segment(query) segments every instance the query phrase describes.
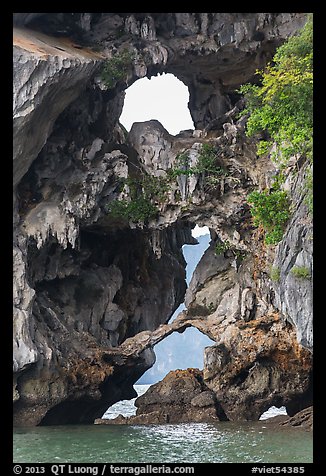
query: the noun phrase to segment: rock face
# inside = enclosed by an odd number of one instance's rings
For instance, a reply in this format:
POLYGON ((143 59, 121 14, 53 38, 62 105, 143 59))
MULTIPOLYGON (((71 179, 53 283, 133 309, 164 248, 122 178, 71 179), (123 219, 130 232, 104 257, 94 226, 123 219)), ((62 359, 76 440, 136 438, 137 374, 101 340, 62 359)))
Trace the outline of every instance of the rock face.
MULTIPOLYGON (((285 321, 278 309, 276 301, 268 275, 272 257, 268 257, 265 247, 261 241, 255 240, 256 249, 244 258, 240 265, 236 263, 235 257, 216 256, 213 245, 206 251, 194 274, 186 295, 187 310, 184 317, 190 318, 193 325, 217 342, 212 347, 206 348, 204 358, 204 377, 206 385, 213 390, 229 420, 246 419, 256 419, 272 405, 285 405, 289 414, 292 415, 312 402, 312 356, 310 350, 298 343, 298 332, 289 321, 285 321)), ((299 297, 301 309, 308 309, 299 297)), ((297 253, 293 248, 289 255, 297 253)))
POLYGON ((214 393, 207 388, 203 381, 203 377, 202 372, 197 369, 189 369, 185 370, 178 370, 169 372, 165 378, 160 382, 151 386, 148 391, 136 400, 135 404, 137 408, 136 415, 140 417, 144 414, 150 416, 147 414, 156 413, 163 414, 165 421, 169 423, 192 422, 206 422, 219 420, 218 415, 218 411, 214 393))
POLYGON ((281 423, 282 426, 286 426, 290 425, 297 428, 303 429, 307 431, 312 431, 313 429, 313 407, 309 407, 299 412, 294 416, 289 419, 288 419, 281 423))
POLYGON ((62 111, 74 100, 78 97, 100 64, 102 59, 100 55, 88 49, 76 49, 73 41, 65 41, 59 38, 52 38, 39 32, 34 32, 24 29, 14 28, 14 54, 13 58, 14 74, 14 102, 13 107, 14 129, 14 185, 16 185, 26 172, 45 144, 56 120, 62 111))
POLYGON ((290 222, 283 239, 276 249, 273 267, 279 271, 279 280, 274 281, 275 301, 277 307, 282 313, 296 328, 298 342, 307 348, 312 350, 313 344, 313 290, 312 286, 313 264, 313 232, 312 221, 307 214, 307 208, 305 202, 304 185, 309 168, 305 164, 294 177, 289 176, 287 185, 290 191, 295 208, 290 222), (304 268, 309 274, 305 277, 297 277, 294 271, 298 268, 304 268), (298 289, 300 289, 300 299, 296 298, 298 289))
POLYGON ((194 369, 170 371, 163 380, 153 385, 141 396, 136 399, 135 404, 137 408, 136 416, 127 417, 119 416, 113 420, 105 419, 99 419, 94 422, 97 424, 159 424, 163 423, 212 422, 219 421, 218 412, 223 413, 218 407, 214 393, 207 388, 203 380, 202 370, 194 369))
MULTIPOLYGON (((153 346, 172 332, 194 325, 217 343, 206 351, 203 382, 214 395, 222 415, 229 419, 255 419, 272 404, 286 405, 290 415, 311 403, 312 336, 311 279, 299 279, 291 270, 301 265, 312 271, 311 219, 307 212, 302 185, 309 166, 300 158, 294 158, 286 173, 286 186, 293 201, 293 216, 278 247, 265 247, 261 233, 253 226, 246 197, 252 189, 269 185, 276 168, 267 158, 257 160, 255 142, 244 137, 245 119, 236 116, 244 105, 235 90, 272 56, 276 47, 306 23, 306 14, 294 13, 24 13, 14 14, 14 140, 14 421, 16 425, 88 423, 101 416, 110 404, 136 395, 132 385, 155 361, 153 346), (138 78, 171 71, 190 88, 189 108, 197 129, 172 136, 156 121, 135 124, 127 136, 119 123, 125 89, 138 78), (200 262, 187 292, 182 245, 196 243, 190 233, 195 224, 210 227, 212 243, 200 262), (188 153, 188 168, 197 166, 204 143, 216 148, 218 169, 224 171, 218 178, 199 173, 170 175, 178 166, 178 154, 188 153), (156 212, 142 220, 121 214, 115 215, 110 208, 117 199, 134 202, 146 182, 156 212), (129 58, 124 77, 105 85, 101 73, 103 66, 127 50, 129 58), (171 324, 166 323, 186 295, 187 311, 171 324), (275 283, 270 276, 270 266, 278 267, 281 279, 275 283), (216 245, 228 241, 230 249, 216 255, 216 245)), ((190 405, 192 418, 207 407, 190 405)))

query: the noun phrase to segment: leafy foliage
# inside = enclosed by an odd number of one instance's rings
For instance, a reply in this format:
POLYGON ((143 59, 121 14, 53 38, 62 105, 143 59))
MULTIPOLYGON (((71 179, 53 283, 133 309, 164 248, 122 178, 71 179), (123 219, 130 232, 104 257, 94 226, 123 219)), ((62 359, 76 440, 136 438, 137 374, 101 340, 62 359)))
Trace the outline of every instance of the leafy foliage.
POLYGON ((309 279, 311 278, 311 274, 309 269, 307 267, 301 266, 296 266, 291 269, 291 273, 296 277, 302 279, 309 279))
POLYGON ((165 200, 168 189, 168 184, 166 179, 159 177, 154 177, 146 175, 139 177, 130 177, 121 180, 122 187, 128 187, 129 199, 115 200, 109 203, 106 210, 112 217, 125 219, 137 223, 144 223, 150 219, 156 217, 158 213, 158 209, 154 203, 156 201, 161 202, 165 200))
POLYGON ((170 168, 167 172, 169 177, 173 180, 174 179, 181 175, 185 175, 189 176, 194 174, 194 173, 193 169, 189 167, 189 157, 187 153, 184 152, 177 155, 175 161, 175 167, 170 168))
POLYGON ((305 26, 299 34, 292 37, 278 49, 273 59, 273 64, 269 64, 264 71, 255 72, 261 77, 261 85, 244 84, 239 90, 246 97, 247 106, 242 114, 250 114, 247 124, 247 135, 251 136, 260 132, 269 133, 269 139, 262 141, 258 149, 259 154, 267 153, 274 142, 277 146, 273 155, 275 161, 285 162, 296 153, 305 154, 308 158, 312 158, 313 106, 313 32, 312 21, 310 17, 305 26))
POLYGON ((115 200, 109 203, 105 210, 113 217, 118 218, 123 218, 138 223, 144 223, 150 219, 156 217, 158 213, 158 209, 155 203, 162 203, 167 200, 167 195, 171 187, 169 178, 159 177, 144 174, 137 177, 129 177, 121 180, 121 192, 126 186, 129 197, 128 199, 119 200, 115 200))
POLYGON ((143 195, 146 199, 155 201, 160 202, 164 202, 167 198, 167 194, 170 189, 169 182, 168 178, 162 177, 157 177, 149 175, 144 174, 139 177, 130 177, 121 180, 123 186, 127 186, 129 190, 129 194, 132 199, 136 199, 139 195, 143 195))
POLYGON ((223 241, 218 242, 215 247, 215 254, 218 255, 224 254, 227 251, 231 248, 231 245, 229 241, 227 240, 223 242, 223 241))
POLYGON ((253 191, 248 197, 248 201, 251 205, 251 213, 254 219, 254 224, 258 226, 262 226, 266 233, 265 238, 266 244, 277 244, 282 239, 285 227, 287 222, 290 217, 290 202, 286 192, 280 190, 269 192, 265 189, 263 192, 253 191))
POLYGON ((217 166, 216 161, 217 158, 216 149, 213 145, 205 143, 207 144, 202 144, 201 150, 198 159, 196 167, 194 169, 194 173, 218 176, 224 175, 228 172, 221 167, 217 166))
POLYGON ((147 199, 142 196, 140 196, 130 201, 126 200, 114 200, 108 205, 107 210, 110 215, 115 218, 123 218, 129 221, 129 220, 136 223, 143 222, 143 223, 150 219, 155 217, 158 212, 157 208, 147 199))
POLYGON ((234 249, 232 250, 235 256, 238 261, 238 263, 242 263, 245 258, 246 258, 247 254, 245 251, 236 249, 234 249))
MULTIPOLYGON (((189 167, 189 157, 187 153, 181 153, 176 158, 176 166, 168 170, 166 177, 155 177, 150 175, 144 174, 137 177, 130 177, 121 180, 122 190, 126 187, 129 198, 110 202, 106 209, 109 214, 113 217, 118 217, 137 222, 144 222, 158 215, 158 211, 157 204, 164 203, 167 199, 173 181, 180 175, 187 175, 202 174, 206 178, 207 182, 211 184, 210 180, 219 180, 219 177, 227 175, 228 171, 223 168, 218 166, 216 162, 217 156, 215 147, 209 144, 203 144, 195 167, 189 167)), ((176 191, 175 196, 177 200, 182 197, 176 191)))
POLYGON ((281 281, 280 280, 280 269, 277 267, 271 267, 270 273, 270 277, 272 281, 277 282, 281 281))
POLYGON ((202 175, 205 182, 210 185, 216 185, 220 177, 228 175, 228 170, 217 165, 217 152, 215 146, 211 144, 204 143, 202 145, 200 153, 198 157, 197 164, 193 167, 189 167, 189 157, 187 153, 181 153, 176 158, 176 166, 168 171, 169 177, 175 178, 181 175, 191 176, 192 175, 202 175))
POLYGON ((215 254, 217 255, 221 255, 227 252, 228 251, 230 251, 236 259, 239 265, 240 264, 242 263, 246 256, 246 252, 242 250, 237 249, 231 245, 231 243, 227 240, 224 241, 220 241, 216 243, 215 248, 215 254))
POLYGON ((101 77, 106 86, 111 89, 115 86, 118 81, 125 79, 130 68, 132 64, 133 59, 133 55, 129 50, 124 50, 120 53, 119 53, 106 61, 101 72, 101 77))
MULTIPOLYGON (((257 71, 261 81, 260 85, 246 84, 240 87, 240 92, 246 97, 246 109, 240 114, 249 114, 247 125, 247 135, 263 134, 264 140, 260 141, 257 150, 258 156, 271 152, 271 157, 279 166, 280 171, 274 180, 271 191, 253 192, 248 196, 248 201, 251 205, 251 212, 256 226, 262 226, 266 233, 264 241, 268 244, 277 244, 282 238, 286 224, 290 216, 290 202, 286 192, 281 190, 284 180, 283 169, 287 166, 289 158, 297 153, 306 157, 312 163, 313 111, 313 33, 312 18, 310 17, 300 33, 292 37, 276 50, 272 63, 268 64, 264 71, 257 71)), ((305 184, 306 194, 306 201, 309 211, 312 211, 312 172, 308 172, 305 184)))

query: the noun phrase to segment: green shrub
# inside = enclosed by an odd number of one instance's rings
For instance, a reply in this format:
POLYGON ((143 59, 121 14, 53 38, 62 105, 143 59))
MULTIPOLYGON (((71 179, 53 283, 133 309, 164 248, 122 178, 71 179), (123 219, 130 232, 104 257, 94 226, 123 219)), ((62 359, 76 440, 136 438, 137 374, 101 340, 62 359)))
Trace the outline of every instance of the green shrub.
POLYGON ((287 222, 290 217, 290 203, 286 192, 278 190, 271 192, 264 191, 262 192, 254 191, 248 195, 248 203, 251 204, 251 212, 256 226, 262 226, 266 233, 265 236, 265 244, 277 244, 282 239, 285 227, 287 222))
POLYGON ((117 218, 122 218, 129 219, 129 214, 127 209, 129 201, 125 200, 112 200, 106 207, 106 212, 110 214, 112 217, 117 218))
POLYGON ((239 264, 243 262, 243 261, 247 255, 246 251, 234 249, 232 250, 234 254, 237 259, 239 264))
POLYGON ((129 177, 121 180, 121 192, 127 185, 130 198, 121 200, 114 200, 107 205, 106 210, 112 217, 119 218, 123 218, 137 223, 141 222, 144 223, 150 219, 156 217, 159 211, 154 202, 156 201, 161 202, 165 200, 168 189, 168 185, 166 179, 160 177, 156 177, 145 175, 138 177, 129 177))
POLYGON ((215 247, 215 254, 218 255, 224 254, 227 251, 231 248, 231 245, 228 240, 224 241, 224 242, 222 241, 218 242, 215 247))
POLYGON ((291 273, 296 277, 302 279, 309 279, 311 278, 311 274, 309 268, 302 266, 296 266, 291 269, 291 273))
POLYGON ((176 156, 175 162, 175 166, 167 171, 169 177, 173 179, 181 175, 191 176, 192 175, 203 175, 205 182, 211 185, 217 185, 220 177, 228 175, 228 170, 223 167, 217 165, 217 153, 215 145, 204 143, 201 147, 200 153, 198 157, 197 164, 193 167, 189 167, 189 155, 185 152, 181 153, 176 156))
POLYGON ((196 166, 194 168, 194 173, 201 174, 212 175, 216 176, 216 175, 220 176, 227 173, 227 171, 221 167, 217 166, 216 159, 217 161, 217 154, 216 147, 211 144, 202 144, 201 150, 198 159, 196 166))
POLYGON ((171 181, 175 179, 179 176, 181 175, 185 175, 189 176, 194 174, 193 169, 189 167, 189 158, 188 153, 185 152, 178 154, 175 159, 175 167, 173 167, 167 170, 167 174, 171 181))
MULTIPOLYGON (((256 72, 260 79, 260 85, 244 84, 239 90, 246 98, 246 107, 240 115, 249 114, 246 129, 247 135, 251 136, 264 133, 265 138, 258 143, 257 154, 262 155, 269 153, 272 146, 276 144, 275 151, 271 154, 271 158, 282 166, 286 166, 290 157, 296 154, 304 155, 312 164, 313 154, 313 27, 312 16, 309 15, 306 25, 299 33, 290 38, 276 50, 273 60, 265 69, 256 72)), ((306 194, 305 202, 308 208, 309 213, 313 213, 313 197, 312 172, 307 176, 304 186, 306 194)), ((278 228, 274 234, 274 238, 267 236, 267 240, 277 241, 282 229, 278 228)))
POLYGON ((126 200, 115 200, 109 203, 107 207, 107 211, 112 217, 117 218, 123 218, 129 221, 129 220, 136 223, 140 222, 144 223, 150 219, 156 217, 158 213, 158 209, 147 199, 141 196, 130 201, 126 200))
POLYGON ((101 74, 101 78, 107 87, 111 89, 115 86, 117 82, 126 79, 128 71, 130 70, 134 58, 133 53, 127 50, 123 50, 122 52, 118 53, 110 59, 106 60, 102 69, 101 74))
POLYGON ((169 181, 164 177, 157 177, 149 175, 143 175, 141 179, 138 182, 142 188, 144 197, 150 200, 154 200, 160 203, 166 201, 168 193, 170 189, 169 181))
POLYGON ((261 78, 261 86, 249 84, 242 85, 239 91, 245 96, 247 105, 245 109, 241 114, 250 114, 247 124, 247 135, 251 136, 257 133, 264 132, 269 133, 269 140, 264 140, 259 147, 259 154, 267 153, 273 143, 277 144, 276 152, 273 156, 274 160, 286 161, 296 153, 304 154, 308 157, 312 158, 313 102, 313 32, 312 18, 310 17, 300 33, 290 38, 281 46, 277 50, 272 62, 265 69, 255 72, 261 78))
POLYGON ((239 265, 242 263, 246 256, 246 252, 242 250, 239 250, 233 247, 232 247, 231 243, 227 240, 223 241, 225 242, 221 241, 215 244, 215 254, 217 255, 221 255, 227 252, 228 251, 232 252, 233 255, 236 259, 239 265))
POLYGON ((274 191, 279 191, 282 189, 282 185, 283 185, 286 179, 286 178, 283 172, 283 166, 273 177, 273 181, 271 187, 273 190, 274 191))
POLYGON ((206 307, 210 315, 212 313, 216 310, 217 305, 212 302, 210 302, 206 307))
POLYGON ((270 272, 270 276, 271 280, 275 282, 279 282, 280 280, 280 269, 277 267, 271 267, 270 272))

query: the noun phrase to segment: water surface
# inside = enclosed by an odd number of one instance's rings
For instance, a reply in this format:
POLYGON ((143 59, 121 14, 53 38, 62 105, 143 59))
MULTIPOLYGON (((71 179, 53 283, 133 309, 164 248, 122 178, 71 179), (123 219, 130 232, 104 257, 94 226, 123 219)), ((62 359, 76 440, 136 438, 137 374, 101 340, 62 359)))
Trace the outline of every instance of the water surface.
MULTIPOLYGON (((14 429, 14 463, 40 463, 165 463, 203 463, 234 462, 299 463, 312 462, 312 434, 301 430, 290 428, 269 428, 263 419, 284 412, 285 408, 277 409, 273 407, 262 417, 262 421, 241 423, 229 422, 220 422, 212 424, 193 423, 189 424, 150 425, 144 426, 96 425, 20 428, 14 429)), ((134 399, 129 401, 123 401, 111 406, 104 415, 105 418, 113 418, 120 413, 127 416, 135 413, 134 399)), ((145 392, 149 385, 135 385, 138 395, 145 392)))

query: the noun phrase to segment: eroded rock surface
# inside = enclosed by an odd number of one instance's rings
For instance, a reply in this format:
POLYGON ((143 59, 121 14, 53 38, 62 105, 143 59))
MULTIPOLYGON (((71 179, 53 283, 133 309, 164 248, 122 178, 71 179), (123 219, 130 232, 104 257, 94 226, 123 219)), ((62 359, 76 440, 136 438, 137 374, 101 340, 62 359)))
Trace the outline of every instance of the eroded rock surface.
POLYGON ((297 413, 297 414, 289 419, 288 419, 281 423, 282 426, 287 426, 291 425, 293 427, 302 429, 308 431, 312 431, 313 429, 313 406, 306 408, 297 413))

